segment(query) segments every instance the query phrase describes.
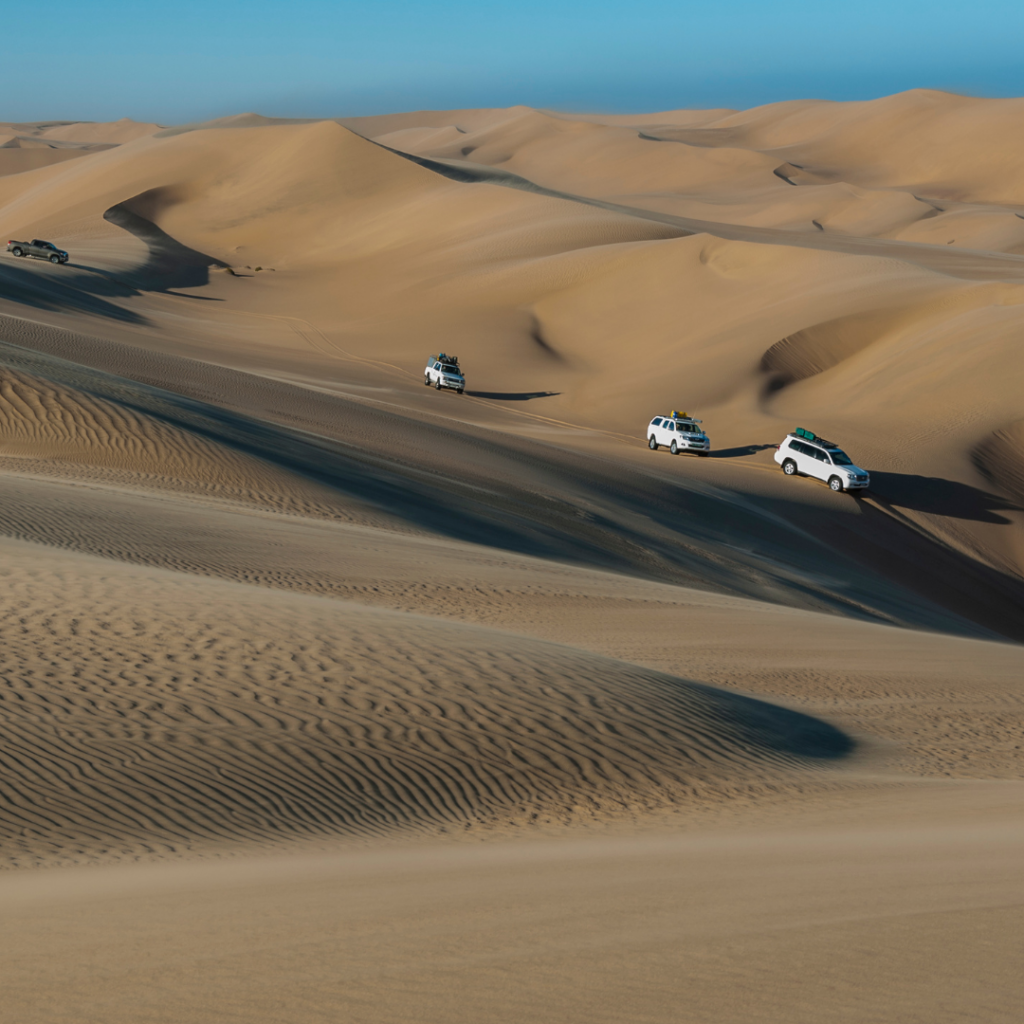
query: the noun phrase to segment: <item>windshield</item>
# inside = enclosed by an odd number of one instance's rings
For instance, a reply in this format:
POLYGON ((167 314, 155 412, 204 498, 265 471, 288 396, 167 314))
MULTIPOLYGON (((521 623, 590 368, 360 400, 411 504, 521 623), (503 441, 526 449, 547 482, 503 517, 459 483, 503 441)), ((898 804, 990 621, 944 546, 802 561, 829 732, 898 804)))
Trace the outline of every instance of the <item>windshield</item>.
POLYGON ((700 428, 693 424, 677 422, 677 428, 679 431, 691 433, 700 433, 700 428))
POLYGON ((456 375, 461 375, 458 367, 446 364, 442 368, 443 372, 456 375))
POLYGON ((852 461, 845 452, 838 450, 832 450, 828 453, 831 455, 834 465, 847 466, 853 465, 852 461))

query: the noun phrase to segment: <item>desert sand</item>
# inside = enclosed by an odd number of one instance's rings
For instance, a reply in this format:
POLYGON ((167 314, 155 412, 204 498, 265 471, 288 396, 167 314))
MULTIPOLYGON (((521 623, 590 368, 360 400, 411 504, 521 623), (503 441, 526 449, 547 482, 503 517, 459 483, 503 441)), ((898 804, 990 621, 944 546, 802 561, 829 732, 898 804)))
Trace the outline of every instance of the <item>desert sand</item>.
POLYGON ((204 124, 0 123, 0 235, 50 239, 72 254, 66 267, 0 254, 0 892, 4 1022, 621 1022, 1015 1021, 1019 1019, 1024 847, 1024 347, 1024 188, 1019 177, 1023 103, 918 91, 872 101, 600 117, 518 108, 291 121, 247 113, 204 124), (860 498, 778 472, 773 447, 798 424, 837 440, 873 477, 860 498), (644 426, 673 407, 701 416, 715 450, 707 460, 647 450, 644 426), (458 353, 469 380, 465 395, 423 388, 422 365, 439 349, 458 353))

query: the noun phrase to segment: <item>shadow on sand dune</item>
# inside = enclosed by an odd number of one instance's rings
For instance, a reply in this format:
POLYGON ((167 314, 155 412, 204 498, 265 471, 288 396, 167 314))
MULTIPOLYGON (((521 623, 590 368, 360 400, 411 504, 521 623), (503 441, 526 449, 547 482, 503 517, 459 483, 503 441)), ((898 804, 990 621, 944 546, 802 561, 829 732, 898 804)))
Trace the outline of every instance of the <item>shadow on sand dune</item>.
POLYGON ((777 445, 769 444, 750 444, 752 445, 741 446, 725 449, 715 450, 709 451, 709 457, 723 459, 745 457, 770 448, 775 448, 777 445))
MULTIPOLYGON (((9 342, 25 341, 31 348, 0 342, 0 363, 94 395, 334 488, 341 498, 386 511, 416 528, 463 541, 661 581, 907 625, 980 635, 971 624, 1023 641, 1024 586, 1018 580, 934 543, 867 502, 864 516, 832 513, 789 498, 741 495, 659 478, 516 437, 486 437, 447 425, 434 426, 383 410, 203 363, 145 352, 144 361, 132 347, 57 330, 41 338, 11 322, 9 342), (420 453, 424 446, 433 453, 430 473, 423 472, 420 453), (269 420, 251 416, 257 394, 256 408, 278 410, 269 420), (414 427, 423 443, 411 451, 406 438, 414 427)), ((1007 508, 963 487, 937 507, 1007 508)))
POLYGON ((1007 499, 965 484, 940 478, 885 472, 871 472, 871 495, 881 503, 905 509, 960 519, 999 524, 1007 524, 1011 521, 998 512, 1003 511, 1024 511, 1022 507, 1007 499))
POLYGON ((126 274, 119 274, 118 279, 132 282, 139 290, 166 292, 173 288, 193 288, 208 285, 210 267, 228 268, 226 263, 184 245, 166 233, 153 222, 134 211, 133 206, 141 196, 112 207, 105 212, 104 219, 135 236, 147 246, 148 254, 146 261, 126 274))
MULTIPOLYGON (((144 323, 146 318, 109 300, 133 298, 143 292, 179 293, 173 289, 201 287, 209 283, 211 267, 226 268, 228 264, 181 244, 148 219, 134 212, 130 207, 139 196, 106 210, 104 219, 131 234, 147 246, 147 258, 136 267, 114 272, 72 262, 63 267, 51 267, 47 264, 32 268, 16 265, 6 260, 0 263, 0 297, 38 309, 83 312, 128 323, 144 323)), ((210 301, 221 301, 207 296, 182 296, 210 301)))
POLYGON ((37 268, 22 267, 3 260, 0 264, 0 298, 35 309, 60 312, 82 312, 127 323, 144 323, 146 318, 131 310, 123 308, 107 299, 111 297, 128 297, 138 292, 124 285, 113 286, 113 282, 103 283, 99 289, 93 287, 90 279, 95 272, 75 267, 77 273, 68 273, 73 264, 57 268, 45 263, 37 268))
POLYGON ((527 392, 508 392, 470 391, 467 390, 466 394, 475 397, 493 400, 506 401, 525 401, 540 398, 558 396, 560 392, 543 391, 527 392))

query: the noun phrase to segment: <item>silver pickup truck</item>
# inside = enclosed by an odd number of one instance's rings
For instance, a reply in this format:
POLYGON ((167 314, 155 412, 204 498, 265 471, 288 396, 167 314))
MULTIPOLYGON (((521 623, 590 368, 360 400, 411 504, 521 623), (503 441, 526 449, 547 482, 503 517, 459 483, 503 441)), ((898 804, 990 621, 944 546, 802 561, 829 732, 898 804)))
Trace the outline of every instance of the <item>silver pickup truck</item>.
POLYGON ((67 251, 61 250, 48 241, 34 239, 30 242, 9 240, 7 246, 7 251, 18 257, 29 256, 41 259, 45 259, 55 264, 63 264, 68 262, 69 256, 67 251))

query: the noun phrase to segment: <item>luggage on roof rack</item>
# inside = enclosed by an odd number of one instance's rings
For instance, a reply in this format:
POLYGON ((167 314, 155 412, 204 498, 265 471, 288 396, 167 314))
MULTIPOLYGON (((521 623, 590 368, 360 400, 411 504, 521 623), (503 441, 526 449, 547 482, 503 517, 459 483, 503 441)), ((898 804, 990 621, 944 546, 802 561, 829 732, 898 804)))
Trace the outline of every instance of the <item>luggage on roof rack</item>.
POLYGON ((826 448, 838 448, 839 446, 833 442, 827 440, 811 431, 798 427, 793 431, 793 435, 815 443, 820 446, 826 448))

